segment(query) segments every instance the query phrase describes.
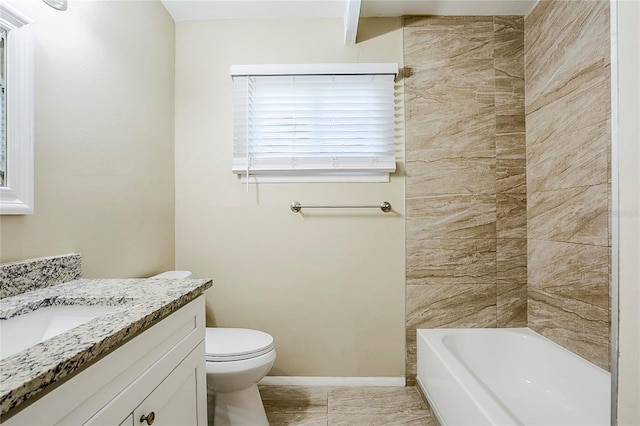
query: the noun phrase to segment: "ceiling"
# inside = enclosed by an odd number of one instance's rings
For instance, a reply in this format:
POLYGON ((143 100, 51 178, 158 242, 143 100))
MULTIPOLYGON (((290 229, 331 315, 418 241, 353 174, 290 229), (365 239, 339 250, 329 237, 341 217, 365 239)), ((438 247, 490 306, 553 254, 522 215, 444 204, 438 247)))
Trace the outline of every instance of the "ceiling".
MULTIPOLYGON (((355 0, 161 0, 175 22, 201 20, 237 19, 295 19, 344 18, 347 3, 353 3, 355 0)), ((385 17, 409 15, 526 15, 538 0, 361 0, 360 17, 385 17)))

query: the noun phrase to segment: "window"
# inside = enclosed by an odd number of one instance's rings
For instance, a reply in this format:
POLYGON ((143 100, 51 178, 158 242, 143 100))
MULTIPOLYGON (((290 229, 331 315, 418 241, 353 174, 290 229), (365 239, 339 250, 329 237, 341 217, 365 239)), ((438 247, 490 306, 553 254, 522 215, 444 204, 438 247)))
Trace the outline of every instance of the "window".
POLYGON ((395 152, 394 79, 398 69, 397 64, 326 64, 322 65, 252 65, 231 67, 234 87, 234 146, 232 171, 252 181, 264 182, 351 181, 389 181, 389 174, 395 171, 395 152))

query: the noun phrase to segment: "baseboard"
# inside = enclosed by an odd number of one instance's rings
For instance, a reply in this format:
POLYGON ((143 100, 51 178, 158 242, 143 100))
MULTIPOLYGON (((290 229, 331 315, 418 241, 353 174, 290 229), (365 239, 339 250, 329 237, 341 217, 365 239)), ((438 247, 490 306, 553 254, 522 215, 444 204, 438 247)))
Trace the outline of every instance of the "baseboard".
POLYGON ((285 385, 308 386, 325 386, 329 387, 334 386, 354 387, 359 386, 405 386, 405 377, 327 377, 305 376, 265 376, 259 383, 259 385, 285 385))

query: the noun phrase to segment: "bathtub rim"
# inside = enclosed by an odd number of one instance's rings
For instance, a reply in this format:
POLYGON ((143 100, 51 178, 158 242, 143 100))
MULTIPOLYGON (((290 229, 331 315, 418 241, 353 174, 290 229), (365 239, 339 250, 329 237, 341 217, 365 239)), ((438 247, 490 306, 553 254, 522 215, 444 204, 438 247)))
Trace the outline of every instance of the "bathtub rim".
MULTIPOLYGON (((417 348, 425 344, 438 362, 452 377, 457 383, 472 384, 468 387, 462 386, 460 387, 468 401, 475 405, 475 409, 483 415, 487 424, 521 424, 522 420, 517 416, 501 401, 494 398, 478 381, 458 357, 444 344, 444 338, 455 334, 496 332, 497 331, 518 334, 523 337, 538 339, 585 365, 596 373, 606 375, 611 383, 613 374, 576 354, 537 332, 527 327, 519 327, 517 328, 450 328, 416 329, 417 348), (438 352, 438 349, 443 349, 443 353, 438 352)), ((424 361, 418 355, 417 360, 418 368, 416 374, 416 382, 421 392, 427 400, 432 411, 438 421, 442 425, 446 425, 443 415, 437 404, 437 400, 420 377, 421 370, 420 366, 424 361)), ((613 410, 613 406, 609 405, 609 414, 613 410)))
MULTIPOLYGON (((466 333, 470 331, 490 330, 494 331, 499 329, 493 328, 475 328, 471 329, 459 328, 441 328, 437 329, 416 329, 417 346, 420 345, 420 331, 435 332, 438 336, 437 342, 425 338, 421 341, 431 348, 432 353, 438 360, 440 364, 457 383, 464 383, 468 386, 461 389, 467 403, 473 404, 474 408, 484 417, 485 424, 505 424, 514 425, 521 424, 520 419, 507 407, 493 396, 472 374, 464 364, 454 355, 448 360, 444 360, 444 352, 451 353, 442 340, 442 336, 466 333), (444 351, 434 348, 434 344, 443 347, 444 351)), ((438 422, 442 425, 451 424, 444 421, 444 417, 434 401, 438 399, 430 393, 427 387, 418 376, 422 362, 418 356, 416 381, 422 389, 429 402, 430 406, 436 415, 438 422)))

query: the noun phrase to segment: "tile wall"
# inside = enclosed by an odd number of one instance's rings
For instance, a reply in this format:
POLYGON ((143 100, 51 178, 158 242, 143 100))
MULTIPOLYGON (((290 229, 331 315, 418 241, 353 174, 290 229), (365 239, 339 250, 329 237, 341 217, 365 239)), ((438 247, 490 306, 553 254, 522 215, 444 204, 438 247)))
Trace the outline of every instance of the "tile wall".
POLYGON ((406 140, 407 265, 406 282, 407 382, 412 385, 415 374, 415 328, 456 327, 499 327, 528 326, 605 369, 609 369, 611 212, 609 5, 602 1, 540 1, 526 17, 407 17, 404 28, 406 140))
POLYGON ((407 383, 415 382, 415 329, 420 328, 449 327, 514 327, 527 325, 527 235, 525 155, 524 64, 524 30, 522 17, 429 17, 405 17, 404 29, 405 103, 406 125, 406 293, 407 383))
POLYGON ((526 123, 528 227, 528 323, 531 328, 605 369, 609 369, 610 297, 610 239, 609 218, 611 189, 610 184, 610 114, 609 3, 605 1, 540 1, 525 19, 526 123))

